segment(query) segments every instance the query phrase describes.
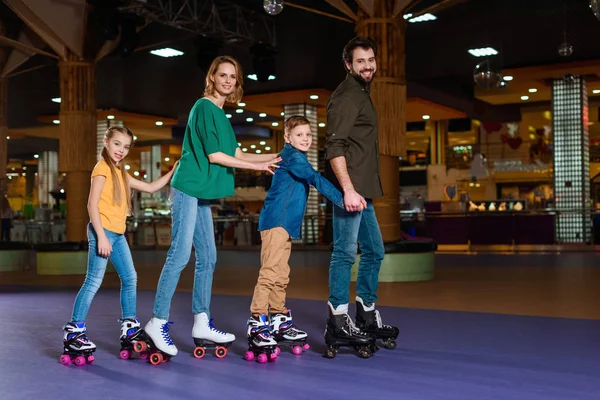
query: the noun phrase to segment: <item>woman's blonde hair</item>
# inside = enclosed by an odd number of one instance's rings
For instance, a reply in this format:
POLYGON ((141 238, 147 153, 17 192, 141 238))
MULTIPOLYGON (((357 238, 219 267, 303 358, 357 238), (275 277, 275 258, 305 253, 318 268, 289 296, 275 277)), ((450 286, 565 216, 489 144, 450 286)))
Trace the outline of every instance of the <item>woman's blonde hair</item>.
POLYGON ((204 96, 214 96, 215 91, 214 82, 210 79, 217 71, 219 66, 224 63, 228 63, 234 66, 236 73, 236 86, 234 90, 226 99, 227 102, 232 103, 237 103, 242 99, 243 93, 243 73, 240 65, 233 57, 227 56, 219 56, 213 60, 207 73, 205 81, 205 87, 204 96))
MULTIPOLYGON (((113 200, 115 205, 120 206, 124 200, 127 202, 127 215, 131 215, 131 194, 130 187, 127 176, 128 174, 124 167, 124 158, 117 166, 112 160, 109 155, 106 147, 103 147, 101 154, 102 158, 110 168, 113 182, 113 200), (125 186, 126 199, 122 199, 122 194, 120 182, 118 176, 120 172, 121 176, 125 186)), ((131 149, 133 146, 134 140, 134 136, 128 128, 119 126, 114 126, 108 128, 105 134, 105 140, 111 139, 116 131, 126 135, 131 138, 131 149)))

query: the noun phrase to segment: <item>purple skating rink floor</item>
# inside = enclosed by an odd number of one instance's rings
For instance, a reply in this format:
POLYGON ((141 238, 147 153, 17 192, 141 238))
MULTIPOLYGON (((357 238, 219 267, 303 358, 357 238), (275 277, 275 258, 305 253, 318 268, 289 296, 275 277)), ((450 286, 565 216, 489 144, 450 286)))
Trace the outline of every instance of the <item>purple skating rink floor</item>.
MULTIPOLYGON (((245 296, 213 295, 212 312, 217 328, 234 333, 238 337, 223 360, 209 354, 200 360, 193 357, 191 293, 176 292, 172 309, 172 336, 181 353, 169 362, 155 366, 137 358, 126 361, 119 359, 119 290, 102 288, 96 297, 87 320, 89 336, 98 346, 93 364, 81 367, 60 365, 62 327, 70 315, 77 288, 60 289, 0 285, 1 344, 0 349, 0 399, 187 399, 209 398, 234 399, 278 398, 295 399, 410 399, 421 400, 454 399, 460 400, 507 399, 540 400, 600 399, 600 321, 392 307, 379 307, 385 322, 400 326, 398 349, 391 350, 382 349, 370 359, 360 359, 349 350, 343 350, 332 360, 321 357, 324 351, 323 333, 327 310, 324 301, 290 299, 288 304, 299 327, 307 330, 312 348, 298 357, 285 348, 276 362, 264 364, 245 361, 245 328, 250 298, 245 296)), ((154 292, 142 290, 138 293, 138 312, 143 324, 150 318, 154 292)))

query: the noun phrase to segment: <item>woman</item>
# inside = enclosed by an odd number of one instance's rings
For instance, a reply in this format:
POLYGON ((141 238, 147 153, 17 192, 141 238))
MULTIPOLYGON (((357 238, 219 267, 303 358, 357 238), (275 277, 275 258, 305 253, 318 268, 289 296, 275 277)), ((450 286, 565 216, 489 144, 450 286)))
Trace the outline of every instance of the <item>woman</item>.
POLYGON ((234 131, 223 109, 224 102, 237 103, 242 99, 243 74, 237 61, 228 56, 220 56, 213 61, 207 74, 204 97, 196 102, 190 113, 182 147, 182 154, 178 168, 172 180, 170 193, 172 224, 171 245, 158 284, 152 319, 145 325, 145 330, 159 350, 171 356, 177 355, 177 349, 170 337, 168 320, 171 301, 177 286, 181 272, 188 263, 193 244, 196 258, 192 305, 194 323, 192 335, 197 346, 215 345, 228 347, 235 339, 235 335, 217 330, 212 324, 209 311, 214 267, 216 263, 216 250, 210 201, 234 195, 234 168, 248 169, 272 173, 281 159, 275 154, 245 154, 238 147, 234 131))

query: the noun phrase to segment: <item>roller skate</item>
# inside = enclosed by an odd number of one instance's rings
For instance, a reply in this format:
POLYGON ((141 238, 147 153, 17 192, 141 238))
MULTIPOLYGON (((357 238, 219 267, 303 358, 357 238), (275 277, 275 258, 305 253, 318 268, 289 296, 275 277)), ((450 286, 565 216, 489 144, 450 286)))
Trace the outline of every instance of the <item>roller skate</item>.
MULTIPOLYGON (((121 359, 125 360, 130 359, 134 351, 135 352, 139 353, 141 359, 145 360, 149 358, 149 353, 146 349, 138 351, 136 351, 136 343, 141 342, 147 342, 149 339, 144 330, 140 328, 140 324, 138 318, 128 319, 120 320, 121 324, 121 330, 120 339, 121 349, 119 355, 121 359)), ((142 348, 147 345, 145 343, 138 346, 138 347, 142 348)))
POLYGON ((154 317, 144 326, 145 335, 144 336, 144 340, 140 340, 134 343, 134 351, 140 353, 146 352, 149 356, 149 360, 152 365, 157 365, 170 360, 170 358, 176 356, 178 351, 171 338, 169 332, 169 327, 172 323, 172 322, 154 317))
POLYGON ((299 355, 310 348, 310 344, 306 343, 307 337, 307 333, 297 328, 292 319, 291 310, 289 310, 285 313, 278 313, 270 316, 270 326, 273 334, 273 338, 277 341, 278 345, 276 349, 277 356, 280 354, 280 345, 287 345, 291 347, 293 355, 299 355))
POLYGON ((277 358, 277 343, 273 337, 266 315, 260 315, 259 317, 251 316, 247 323, 247 332, 249 348, 245 354, 244 358, 249 361, 256 359, 256 361, 262 364, 268 361, 274 362, 277 358))
POLYGON ((356 299, 356 324, 359 329, 366 333, 373 335, 376 339, 380 339, 384 348, 391 349, 396 349, 396 343, 395 339, 398 337, 399 329, 393 326, 383 324, 379 311, 375 309, 375 303, 374 303, 367 307, 362 299, 357 296, 356 299))
POLYGON ((235 341, 235 336, 230 333, 226 333, 216 329, 212 322, 212 318, 209 320, 207 313, 194 314, 194 324, 192 332, 192 336, 195 344, 197 346, 194 350, 194 356, 199 359, 204 357, 207 348, 215 348, 215 357, 222 358, 226 356, 228 347, 235 341))
POLYGON ((357 352, 359 357, 364 358, 368 358, 376 351, 375 338, 372 336, 363 332, 355 326, 348 314, 348 305, 339 305, 335 311, 330 303, 328 303, 329 309, 329 313, 324 336, 327 347, 325 358, 334 358, 338 351, 339 347, 344 346, 354 348, 357 352))
POLYGON ((68 322, 63 328, 64 333, 63 338, 63 353, 60 358, 60 364, 67 365, 73 363, 78 366, 84 366, 86 363, 91 364, 95 359, 92 354, 96 349, 96 345, 87 338, 86 333, 85 322, 68 322))

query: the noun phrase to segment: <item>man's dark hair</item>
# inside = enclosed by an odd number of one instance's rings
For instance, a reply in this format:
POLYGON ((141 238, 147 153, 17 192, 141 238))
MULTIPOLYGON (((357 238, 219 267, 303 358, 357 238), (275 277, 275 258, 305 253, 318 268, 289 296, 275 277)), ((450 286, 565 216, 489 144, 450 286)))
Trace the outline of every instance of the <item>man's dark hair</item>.
POLYGON ((349 41, 346 45, 343 50, 343 60, 345 69, 346 67, 346 62, 352 64, 353 60, 353 50, 359 47, 365 50, 372 49, 376 57, 377 55, 377 45, 371 38, 367 37, 355 37, 349 41))

